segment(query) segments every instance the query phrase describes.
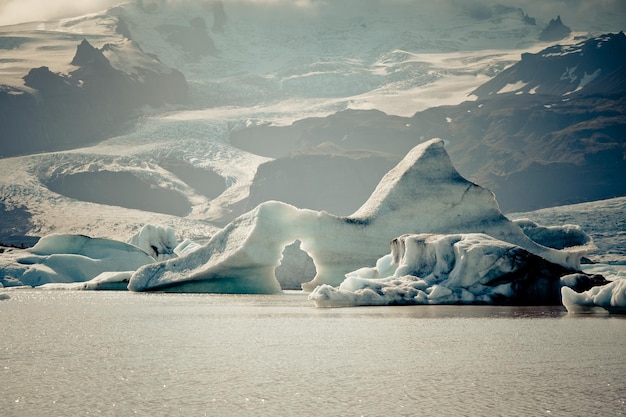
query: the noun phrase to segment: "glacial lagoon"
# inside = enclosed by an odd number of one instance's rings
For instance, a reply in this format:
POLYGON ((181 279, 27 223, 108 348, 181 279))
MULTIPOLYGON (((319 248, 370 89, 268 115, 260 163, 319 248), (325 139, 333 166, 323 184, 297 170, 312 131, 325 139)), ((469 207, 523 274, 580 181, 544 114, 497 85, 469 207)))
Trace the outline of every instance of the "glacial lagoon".
POLYGON ((568 314, 563 307, 433 306, 315 308, 304 292, 295 292, 273 295, 229 295, 67 291, 11 290, 8 299, 0 301, 0 312, 3 322, 0 332, 0 379, 4 395, 0 396, 1 416, 241 416, 380 416, 459 415, 612 416, 626 414, 626 318, 622 316, 568 314))

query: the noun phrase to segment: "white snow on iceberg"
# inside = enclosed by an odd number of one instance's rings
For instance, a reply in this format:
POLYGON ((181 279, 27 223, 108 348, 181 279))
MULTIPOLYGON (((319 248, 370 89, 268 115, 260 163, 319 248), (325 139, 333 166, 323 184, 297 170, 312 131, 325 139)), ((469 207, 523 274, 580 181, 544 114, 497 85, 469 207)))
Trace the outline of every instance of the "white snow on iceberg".
POLYGON ((15 264, 3 268, 4 281, 10 281, 11 286, 21 285, 38 286, 49 283, 67 283, 88 281, 105 272, 134 271, 143 265, 154 262, 153 258, 137 247, 121 242, 108 239, 96 238, 80 235, 57 234, 44 237, 33 247, 25 251, 26 255, 18 257, 15 264))
POLYGON ((128 243, 141 249, 156 260, 160 261, 172 258, 177 256, 175 252, 178 245, 174 230, 172 228, 148 224, 143 226, 139 233, 136 234, 129 239, 128 243))
POLYGON ((551 263, 517 246, 483 234, 419 234, 401 236, 391 242, 391 253, 379 259, 374 268, 363 268, 347 274, 345 280, 337 287, 323 285, 316 288, 308 297, 320 307, 371 305, 440 304, 510 304, 535 305, 560 304, 560 277, 569 271, 562 266, 551 263))
POLYGON ((626 314, 626 279, 618 279, 606 285, 592 288, 582 293, 578 293, 567 287, 562 287, 562 300, 563 304, 570 313, 587 313, 604 312, 626 314))
POLYGON ((493 194, 488 190, 466 180, 453 167, 441 139, 434 139, 417 146, 408 153, 404 159, 383 178, 371 196, 357 212, 347 217, 338 217, 325 212, 301 209, 279 202, 266 202, 234 220, 218 233, 204 246, 191 253, 163 262, 142 267, 130 278, 129 289, 137 291, 153 290, 191 292, 238 292, 269 293, 281 291, 274 271, 279 262, 284 247, 299 239, 303 250, 313 258, 317 273, 311 282, 303 284, 303 289, 310 291, 321 284, 338 285, 345 279, 345 274, 366 265, 371 265, 388 251, 388 245, 391 240, 406 233, 435 233, 439 234, 482 233, 523 248, 533 254, 571 270, 578 269, 585 248, 577 248, 571 251, 550 249, 534 242, 525 235, 521 228, 502 215, 493 194))
POLYGON ((569 288, 563 287, 562 292, 562 303, 570 313, 609 313, 626 314, 626 267, 622 264, 594 264, 590 265, 586 265, 583 269, 586 274, 601 274, 609 280, 608 284, 591 288, 586 291, 573 291, 569 288))
POLYGON ((60 283, 48 283, 37 287, 38 289, 49 290, 106 290, 110 291, 127 290, 127 286, 131 276, 134 271, 122 271, 120 272, 103 272, 92 279, 84 282, 60 283))

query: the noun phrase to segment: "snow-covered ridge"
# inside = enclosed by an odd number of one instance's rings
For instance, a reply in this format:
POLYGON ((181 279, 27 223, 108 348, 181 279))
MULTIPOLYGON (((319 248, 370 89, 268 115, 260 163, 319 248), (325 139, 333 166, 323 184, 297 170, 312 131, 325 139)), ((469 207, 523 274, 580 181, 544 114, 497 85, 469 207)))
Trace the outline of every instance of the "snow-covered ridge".
POLYGON ((626 34, 619 32, 585 40, 577 43, 551 46, 535 54, 524 53, 520 61, 477 89, 472 93, 482 98, 492 95, 513 92, 517 94, 542 94, 568 97, 574 94, 617 96, 625 91, 624 74, 626 66, 626 34))

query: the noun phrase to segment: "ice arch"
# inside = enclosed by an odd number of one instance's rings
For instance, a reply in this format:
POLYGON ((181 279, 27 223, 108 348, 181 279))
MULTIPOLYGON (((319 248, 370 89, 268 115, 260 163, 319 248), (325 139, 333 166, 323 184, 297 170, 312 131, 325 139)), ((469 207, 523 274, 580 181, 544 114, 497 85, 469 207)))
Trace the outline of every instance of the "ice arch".
POLYGON ((517 225, 507 219, 500 211, 494 196, 490 191, 466 180, 453 167, 441 139, 434 139, 414 147, 401 162, 385 175, 373 193, 360 209, 350 216, 340 217, 323 212, 297 208, 285 203, 273 201, 263 203, 234 220, 218 233, 202 248, 185 256, 140 268, 131 278, 128 289, 137 291, 154 290, 189 292, 254 293, 271 293, 280 291, 280 286, 274 275, 274 270, 286 245, 299 238, 301 246, 314 260, 317 274, 311 282, 303 284, 303 289, 309 291, 322 284, 339 285, 345 278, 345 274, 364 266, 372 265, 389 250, 389 242, 396 237, 408 233, 482 233, 519 246, 550 261, 572 269, 578 268, 583 251, 564 251, 547 248, 530 240, 517 225))

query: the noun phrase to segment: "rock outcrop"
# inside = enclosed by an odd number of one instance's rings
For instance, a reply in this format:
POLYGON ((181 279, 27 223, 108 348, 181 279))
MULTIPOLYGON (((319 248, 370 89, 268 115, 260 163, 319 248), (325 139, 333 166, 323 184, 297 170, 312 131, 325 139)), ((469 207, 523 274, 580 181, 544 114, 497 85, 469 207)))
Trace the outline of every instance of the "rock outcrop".
POLYGON ((557 41, 561 40, 567 37, 571 34, 571 29, 562 22, 560 16, 557 16, 557 18, 551 20, 548 25, 542 31, 539 36, 540 40, 548 42, 557 41))
POLYGON ((105 45, 101 50, 94 47, 86 40, 82 40, 71 63, 78 68, 66 74, 56 73, 45 67, 33 68, 24 78, 24 84, 32 89, 33 93, 5 87, 0 89, 0 124, 3 130, 0 151, 2 157, 77 147, 96 142, 119 131, 137 115, 140 108, 147 105, 157 107, 169 103, 185 103, 187 99, 187 84, 183 74, 165 66, 156 59, 142 52, 140 47, 131 40, 122 45, 105 45), (122 69, 114 67, 106 54, 113 56, 136 56, 137 62, 123 63, 129 67, 122 69))

